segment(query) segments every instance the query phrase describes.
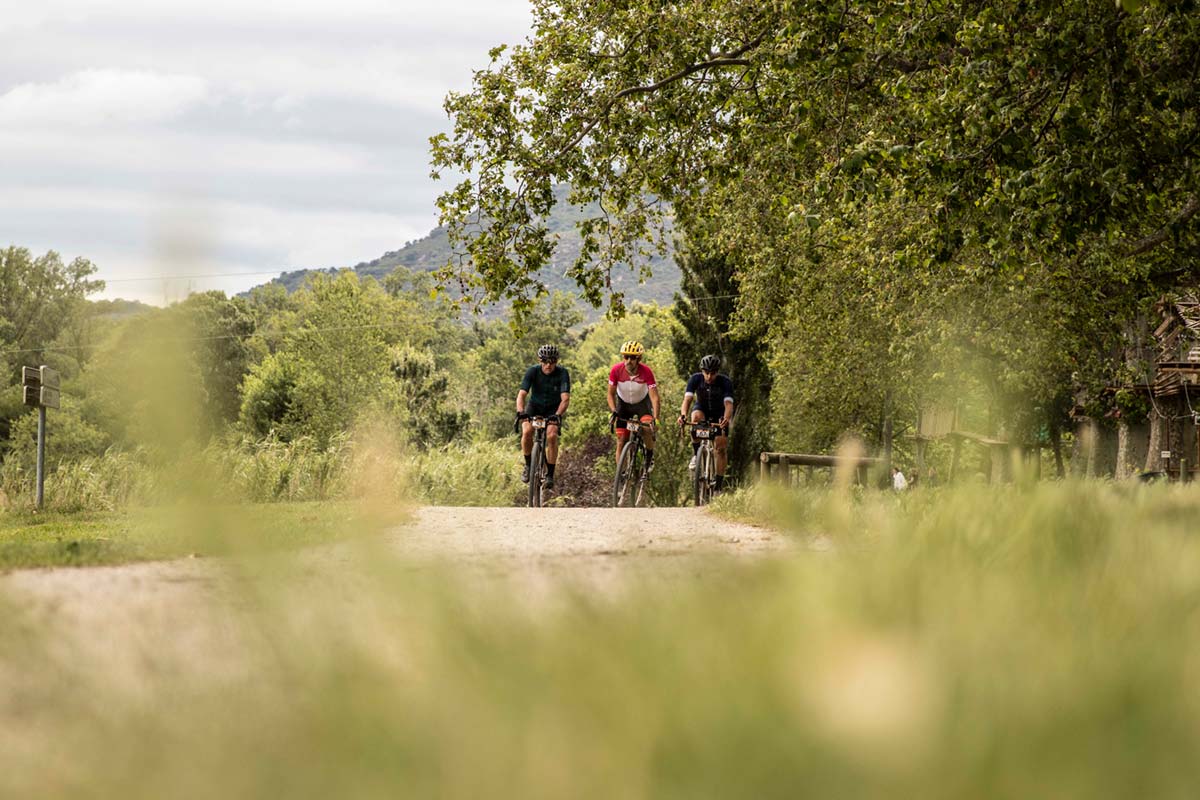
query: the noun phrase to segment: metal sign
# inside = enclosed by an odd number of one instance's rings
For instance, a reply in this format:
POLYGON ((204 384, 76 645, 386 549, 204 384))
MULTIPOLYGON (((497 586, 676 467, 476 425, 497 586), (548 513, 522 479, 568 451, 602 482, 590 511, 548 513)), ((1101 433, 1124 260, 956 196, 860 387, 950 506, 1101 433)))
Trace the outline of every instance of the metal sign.
POLYGON ((23 400, 25 405, 37 407, 40 402, 41 372, 40 369, 31 367, 23 367, 22 372, 23 400))
POLYGON ((60 388, 60 377, 58 371, 48 366, 42 365, 39 370, 41 386, 51 388, 56 390, 60 388))
POLYGON ((23 403, 28 406, 60 408, 60 375, 58 371, 43 364, 40 368, 22 367, 23 403))
POLYGON ((1172 451, 1168 450, 1164 450, 1160 452, 1160 458, 1169 460, 1172 455, 1172 451))

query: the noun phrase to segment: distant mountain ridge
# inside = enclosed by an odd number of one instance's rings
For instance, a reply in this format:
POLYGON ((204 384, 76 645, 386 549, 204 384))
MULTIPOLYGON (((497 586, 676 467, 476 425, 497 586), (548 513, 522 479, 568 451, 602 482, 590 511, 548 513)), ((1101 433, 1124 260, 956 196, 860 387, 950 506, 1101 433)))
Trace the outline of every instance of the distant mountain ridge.
MULTIPOLYGON (((566 187, 560 187, 555 191, 557 204, 547 223, 549 230, 559 238, 550 264, 538 274, 550 291, 578 292, 578 286, 565 274, 579 254, 581 242, 575 223, 599 209, 580 208, 566 204, 566 187)), ((388 252, 374 260, 357 264, 352 269, 361 277, 371 277, 380 280, 400 266, 416 271, 432 272, 447 263, 452 253, 447 231, 444 227, 438 227, 421 239, 409 242, 397 250, 388 252)), ((650 262, 652 276, 639 286, 636 273, 626 266, 615 267, 612 278, 614 289, 625 293, 626 302, 655 302, 669 305, 680 284, 680 272, 671 250, 665 258, 654 256, 650 262)), ((300 287, 309 274, 317 272, 335 273, 337 268, 305 269, 283 272, 267 284, 282 284, 290 294, 300 287)))

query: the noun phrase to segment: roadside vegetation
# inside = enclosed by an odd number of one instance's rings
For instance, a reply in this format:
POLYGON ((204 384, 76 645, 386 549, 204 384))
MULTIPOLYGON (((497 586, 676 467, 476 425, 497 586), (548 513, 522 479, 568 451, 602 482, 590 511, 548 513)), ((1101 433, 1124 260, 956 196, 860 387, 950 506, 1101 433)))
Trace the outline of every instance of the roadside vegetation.
POLYGON ((793 528, 803 546, 789 558, 721 566, 704 581, 632 579, 605 593, 569 583, 539 601, 519 584, 469 571, 422 569, 374 553, 353 590, 335 581, 305 581, 279 560, 279 582, 255 583, 232 616, 208 610, 239 637, 217 670, 202 660, 183 670, 152 670, 133 687, 111 663, 46 643, 16 608, 0 616, 16 690, 0 702, 0 715, 21 746, 0 747, 0 792, 46 796, 394 796, 396 788, 443 797, 685 797, 792 796, 797 786, 822 797, 1074 797, 1189 797, 1196 782, 1200 705, 1192 701, 1200 645, 1195 618, 1200 590, 1200 540, 1191 533, 1200 498, 1190 487, 1066 483, 916 490, 905 494, 827 490, 750 499, 793 528), (146 700, 170 696, 170 711, 146 700), (54 782, 44 780, 48 761, 55 762, 54 782))

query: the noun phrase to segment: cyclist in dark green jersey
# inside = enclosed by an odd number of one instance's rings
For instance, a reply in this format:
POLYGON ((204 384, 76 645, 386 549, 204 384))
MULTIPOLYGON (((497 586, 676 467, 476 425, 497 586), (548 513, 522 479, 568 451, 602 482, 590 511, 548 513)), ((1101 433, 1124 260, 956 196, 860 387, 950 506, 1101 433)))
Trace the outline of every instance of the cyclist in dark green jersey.
POLYGON ((528 367, 516 399, 516 412, 522 423, 521 443, 525 464, 522 474, 522 481, 527 483, 529 479, 531 452, 533 443, 533 429, 528 417, 539 416, 549 418, 546 435, 547 478, 544 485, 548 489, 553 488, 558 448, 558 436, 561 419, 569 404, 570 396, 570 377, 567 369, 558 365, 559 352, 556 345, 544 344, 538 350, 539 363, 528 367))

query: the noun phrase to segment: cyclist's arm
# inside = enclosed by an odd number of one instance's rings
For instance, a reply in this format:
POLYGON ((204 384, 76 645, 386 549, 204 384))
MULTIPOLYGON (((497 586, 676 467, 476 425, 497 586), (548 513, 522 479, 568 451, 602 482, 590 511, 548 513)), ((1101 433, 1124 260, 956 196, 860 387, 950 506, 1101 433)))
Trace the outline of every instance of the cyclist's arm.
POLYGON ((560 418, 565 412, 569 405, 570 395, 567 391, 560 394, 560 403, 556 412, 555 412, 560 418))
POLYGON ((525 389, 521 389, 518 393, 516 400, 516 412, 520 415, 525 413, 526 400, 528 393, 525 389))
POLYGON ((724 414, 720 424, 728 430, 728 425, 732 419, 734 406, 734 400, 726 398, 724 402, 724 414))
POLYGON ((685 392, 680 412, 680 417, 685 420, 687 420, 689 410, 694 400, 694 395, 689 392, 685 392))
POLYGON ((616 413, 617 408, 616 399, 616 387, 614 383, 610 382, 608 387, 607 398, 607 403, 611 413, 616 413))
POLYGON ((657 420, 660 414, 660 397, 656 386, 650 386, 649 393, 651 400, 653 416, 657 420))

